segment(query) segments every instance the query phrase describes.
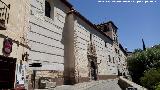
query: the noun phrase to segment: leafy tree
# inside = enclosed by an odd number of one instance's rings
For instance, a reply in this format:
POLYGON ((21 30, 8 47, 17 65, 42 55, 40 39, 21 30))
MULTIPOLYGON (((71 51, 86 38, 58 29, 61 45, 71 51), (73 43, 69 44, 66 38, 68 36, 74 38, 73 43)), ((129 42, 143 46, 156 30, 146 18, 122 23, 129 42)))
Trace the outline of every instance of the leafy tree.
POLYGON ((155 90, 160 90, 160 82, 156 87, 155 85, 155 90))
POLYGON ((146 66, 144 64, 143 58, 145 58, 145 56, 139 52, 138 52, 133 55, 131 56, 133 57, 129 57, 128 60, 128 69, 130 72, 130 76, 131 74, 132 79, 135 83, 140 84, 140 77, 144 76, 143 75, 143 73, 146 69, 146 66))
POLYGON ((137 50, 136 48, 133 52, 133 53, 142 52, 143 50, 139 48, 137 50))
MULTIPOLYGON (((141 83, 142 85, 150 90, 155 90, 155 86, 159 84, 160 80, 160 69, 157 69, 154 68, 150 69, 144 73, 144 77, 141 77, 140 81, 141 79, 141 83)), ((157 88, 158 88, 158 87, 157 86, 157 88)))
MULTIPOLYGON (((150 77, 149 74, 150 73, 152 72, 154 76, 154 72, 155 73, 158 73, 154 70, 153 69, 153 68, 156 69, 160 68, 160 45, 157 45, 151 48, 148 48, 144 51, 140 49, 133 50, 135 51, 133 53, 130 57, 129 56, 127 60, 128 64, 128 69, 132 78, 133 81, 138 84, 145 86, 145 83, 152 83, 151 86, 147 87, 149 88, 153 88, 154 86, 157 82, 156 83, 154 82, 150 82, 149 80, 147 81, 146 78, 152 80, 154 79, 150 77), (146 82, 144 82, 145 80, 146 82)), ((158 74, 155 75, 156 76, 158 74)), ((158 77, 154 77, 156 78, 158 77)), ((158 82, 160 82, 159 80, 158 82)))

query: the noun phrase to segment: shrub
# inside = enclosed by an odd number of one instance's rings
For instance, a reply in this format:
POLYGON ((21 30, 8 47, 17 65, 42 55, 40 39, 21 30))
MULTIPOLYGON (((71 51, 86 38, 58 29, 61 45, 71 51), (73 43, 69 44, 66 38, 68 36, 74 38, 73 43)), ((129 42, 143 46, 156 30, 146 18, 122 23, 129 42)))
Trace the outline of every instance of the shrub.
POLYGON ((160 84, 160 69, 157 69, 154 68, 150 69, 145 72, 144 73, 144 77, 142 77, 141 76, 140 81, 142 85, 150 90, 156 90, 154 89, 159 87, 157 86, 158 87, 154 87, 159 84, 160 84))

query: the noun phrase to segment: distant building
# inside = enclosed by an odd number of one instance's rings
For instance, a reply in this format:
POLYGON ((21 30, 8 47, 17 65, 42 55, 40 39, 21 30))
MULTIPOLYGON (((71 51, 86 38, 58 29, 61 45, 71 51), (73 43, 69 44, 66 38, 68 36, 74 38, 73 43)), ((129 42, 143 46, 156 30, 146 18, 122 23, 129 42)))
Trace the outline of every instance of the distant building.
MULTIPOLYGON (((126 58, 127 53, 126 52, 118 40, 117 28, 112 21, 105 23, 97 25, 93 24, 78 12, 74 10, 72 5, 66 0, 33 0, 27 1, 29 0, 24 0, 17 6, 21 5, 23 6, 17 16, 14 17, 15 21, 10 21, 13 19, 9 19, 9 22, 15 23, 11 29, 18 27, 14 32, 14 39, 12 36, 6 35, 13 40, 18 39, 20 43, 23 39, 22 49, 17 49, 18 45, 13 47, 12 51, 13 50, 15 54, 13 57, 18 59, 17 65, 18 65, 21 61, 21 66, 25 66, 24 73, 24 79, 21 81, 24 81, 25 88, 29 89, 51 87, 49 86, 68 84, 74 84, 82 82, 86 82, 94 80, 101 80, 117 78, 120 74, 121 75, 127 76, 128 74, 126 58), (24 56, 26 61, 22 61, 24 56), (38 65, 40 66, 36 67, 33 65, 38 65), (15 26, 19 24, 21 26, 15 26), (23 36, 17 36, 21 34, 23 36), (15 20, 22 19, 19 21, 15 20), (22 17, 18 16, 22 15, 22 17)), ((16 85, 16 80, 17 82, 21 74, 17 74, 18 76, 14 81, 14 85, 16 85)), ((12 6, 16 3, 12 3, 12 1, 8 2, 5 0, 3 0, 12 6)), ((14 7, 15 10, 20 8, 14 7)), ((16 66, 17 69, 20 66, 16 66)), ((5 36, 5 33, 4 34, 1 36, 5 36)), ((12 14, 16 15, 14 12, 12 14)), ((5 31, 9 31, 8 29, 5 31)), ((3 37, 1 41, 3 41, 3 37)))

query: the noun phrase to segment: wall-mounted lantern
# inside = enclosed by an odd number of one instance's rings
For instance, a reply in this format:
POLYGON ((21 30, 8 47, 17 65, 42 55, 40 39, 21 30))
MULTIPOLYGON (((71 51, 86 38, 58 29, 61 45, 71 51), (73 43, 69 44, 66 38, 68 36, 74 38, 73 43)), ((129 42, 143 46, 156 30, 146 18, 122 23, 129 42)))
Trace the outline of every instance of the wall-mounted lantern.
POLYGON ((23 55, 22 53, 22 60, 24 61, 28 61, 28 57, 29 55, 26 51, 23 55))

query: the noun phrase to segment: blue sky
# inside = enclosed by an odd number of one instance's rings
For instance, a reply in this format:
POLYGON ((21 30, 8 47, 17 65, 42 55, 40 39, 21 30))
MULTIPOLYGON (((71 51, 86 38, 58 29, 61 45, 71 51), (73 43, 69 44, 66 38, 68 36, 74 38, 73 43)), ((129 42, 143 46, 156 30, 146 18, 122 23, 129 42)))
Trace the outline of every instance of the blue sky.
MULTIPOLYGON (((156 44, 160 44, 160 2, 158 2, 159 0, 155 3, 146 3, 146 4, 143 2, 139 3, 99 3, 98 0, 69 0, 69 1, 74 7, 79 12, 94 24, 98 24, 102 22, 106 22, 110 20, 114 22, 117 27, 119 28, 118 30, 119 40, 123 46, 123 47, 127 47, 129 51, 132 51, 137 48, 142 48, 142 36, 145 42, 146 46, 146 47, 150 47, 156 44)), ((114 1, 118 1, 120 0, 116 0, 114 1)), ((144 1, 146 0, 142 0, 140 1, 144 1)), ((135 0, 135 2, 138 1, 136 0, 135 0)), ((111 1, 113 0, 109 0, 111 1)))

